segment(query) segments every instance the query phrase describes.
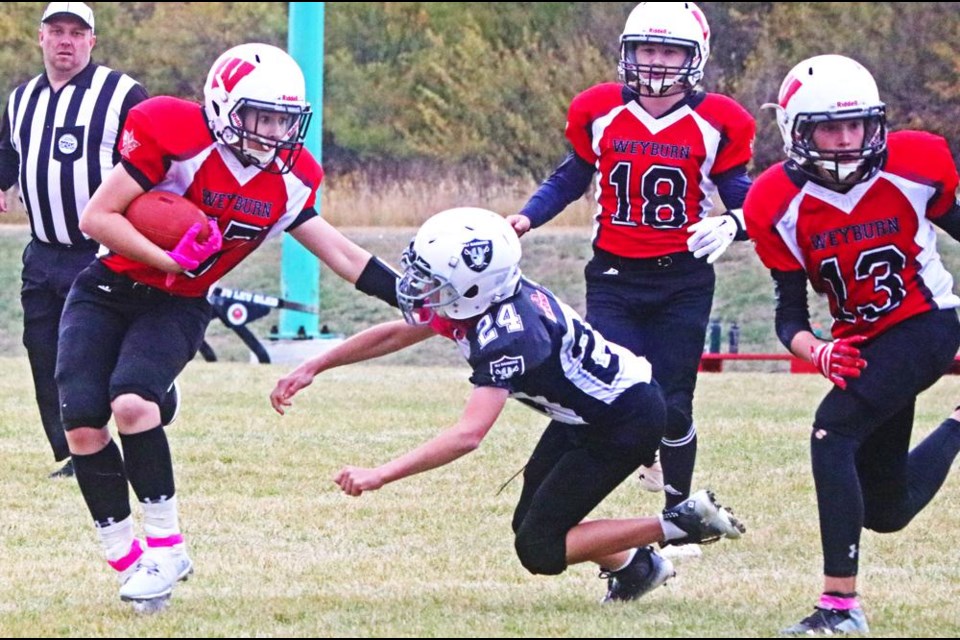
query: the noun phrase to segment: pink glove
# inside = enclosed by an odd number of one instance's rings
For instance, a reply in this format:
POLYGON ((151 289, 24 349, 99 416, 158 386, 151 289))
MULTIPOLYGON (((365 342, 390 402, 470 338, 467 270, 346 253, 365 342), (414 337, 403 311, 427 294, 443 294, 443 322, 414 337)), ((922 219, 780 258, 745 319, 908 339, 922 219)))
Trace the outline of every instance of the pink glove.
MULTIPOLYGON (((208 219, 209 237, 203 242, 198 242, 197 237, 202 228, 200 223, 193 224, 184 234, 174 249, 166 253, 186 271, 196 269, 201 263, 220 250, 222 246, 222 236, 215 220, 208 219)), ((169 287, 177 274, 168 273, 165 283, 169 287)))
POLYGON ((847 389, 847 378, 860 378, 861 370, 866 367, 866 361, 860 357, 861 353, 857 345, 865 341, 866 336, 852 336, 820 344, 811 348, 812 362, 824 376, 841 389, 847 389))

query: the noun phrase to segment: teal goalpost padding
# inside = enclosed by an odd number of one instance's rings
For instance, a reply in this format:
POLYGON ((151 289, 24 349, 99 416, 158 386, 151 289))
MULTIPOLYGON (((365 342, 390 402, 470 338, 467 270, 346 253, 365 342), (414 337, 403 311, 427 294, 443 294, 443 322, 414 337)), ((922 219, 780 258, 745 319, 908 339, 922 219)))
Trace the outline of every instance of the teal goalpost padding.
MULTIPOLYGON (((301 67, 306 77, 307 99, 312 106, 313 114, 305 144, 318 161, 322 161, 323 97, 324 69, 324 36, 325 2, 290 2, 289 7, 289 24, 288 51, 301 67)), ((281 289, 283 298, 309 307, 319 306, 320 284, 319 260, 288 234, 282 234, 281 289)), ((320 336, 318 316, 309 312, 289 309, 281 309, 277 336, 272 336, 280 339, 315 338, 320 336)), ((321 212, 320 192, 317 196, 316 209, 321 212)))

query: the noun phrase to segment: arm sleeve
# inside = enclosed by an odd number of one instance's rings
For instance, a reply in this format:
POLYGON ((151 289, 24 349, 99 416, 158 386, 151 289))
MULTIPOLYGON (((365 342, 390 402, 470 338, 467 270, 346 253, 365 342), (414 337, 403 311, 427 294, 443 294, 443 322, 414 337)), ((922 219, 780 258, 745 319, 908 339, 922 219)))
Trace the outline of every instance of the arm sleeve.
POLYGON ((715 177, 714 180, 718 190, 719 195, 725 206, 729 209, 737 209, 742 208, 752 181, 747 174, 746 167, 742 165, 715 177))
POLYGON ((775 323, 775 331, 780 341, 789 350, 793 339, 796 334, 804 330, 812 332, 807 297, 807 279, 804 271, 782 271, 772 268, 771 272, 775 285, 776 300, 775 323))
POLYGON ((955 202, 953 206, 943 215, 931 221, 950 235, 960 243, 960 203, 955 202))
POLYGON ((544 181, 520 212, 531 220, 531 226, 535 228, 544 224, 556 216, 567 206, 585 193, 595 172, 594 166, 571 151, 548 179, 544 181))
POLYGON ((738 230, 734 240, 741 241, 749 239, 742 211, 743 204, 752 182, 746 171, 746 167, 742 165, 715 177, 715 182, 720 198, 737 223, 738 230))
POLYGON ((356 289, 366 294, 377 298, 396 308, 400 308, 396 296, 396 287, 399 275, 387 265, 375 256, 371 256, 357 280, 355 284, 356 289))
POLYGON ((5 191, 18 182, 19 170, 19 155, 13 147, 11 139, 12 131, 9 114, 10 106, 4 109, 2 116, 2 122, 0 122, 0 190, 5 191))

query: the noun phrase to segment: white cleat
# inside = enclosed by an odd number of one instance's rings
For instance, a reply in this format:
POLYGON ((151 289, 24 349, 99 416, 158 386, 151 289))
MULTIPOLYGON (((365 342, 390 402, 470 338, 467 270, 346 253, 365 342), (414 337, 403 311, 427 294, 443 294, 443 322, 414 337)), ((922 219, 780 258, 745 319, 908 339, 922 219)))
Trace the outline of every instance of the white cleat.
POLYGON ((686 537, 669 541, 674 545, 682 545, 692 543, 704 544, 714 542, 722 538, 737 539, 746 531, 745 526, 734 517, 732 511, 717 503, 714 494, 707 490, 701 490, 691 495, 685 500, 672 508, 664 510, 662 517, 665 522, 670 522, 688 534, 686 537))
POLYGON ((134 570, 120 588, 120 600, 133 603, 137 611, 161 610, 172 593, 174 585, 181 580, 186 580, 193 571, 193 565, 182 544, 173 547, 149 548, 139 560, 134 570))

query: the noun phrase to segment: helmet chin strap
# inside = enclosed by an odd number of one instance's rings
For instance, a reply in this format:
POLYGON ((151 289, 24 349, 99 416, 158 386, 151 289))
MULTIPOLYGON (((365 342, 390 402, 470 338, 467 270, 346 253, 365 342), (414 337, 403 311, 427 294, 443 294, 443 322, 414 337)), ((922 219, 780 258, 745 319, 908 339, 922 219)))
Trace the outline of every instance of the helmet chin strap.
POLYGON ((857 172, 862 168, 863 162, 859 160, 851 162, 831 162, 822 160, 815 162, 821 169, 829 174, 835 174, 838 182, 843 183, 851 176, 857 172))
POLYGON ((241 148, 240 150, 243 155, 251 159, 251 161, 259 166, 264 166, 270 163, 275 158, 276 149, 259 150, 251 148, 249 140, 243 139, 241 142, 241 148))
POLYGON ((645 82, 639 82, 640 85, 648 89, 649 94, 645 94, 641 91, 641 95, 647 95, 650 97, 664 97, 686 92, 686 87, 684 82, 678 77, 667 78, 665 74, 658 74, 656 78, 651 78, 645 82), (681 91, 672 91, 679 86, 681 91))

